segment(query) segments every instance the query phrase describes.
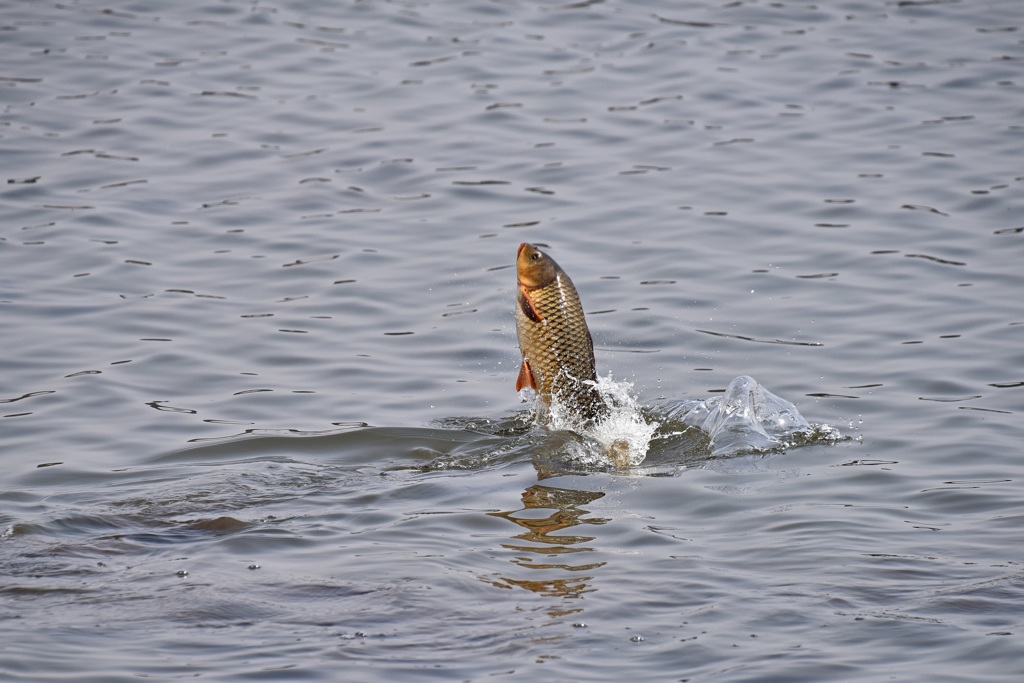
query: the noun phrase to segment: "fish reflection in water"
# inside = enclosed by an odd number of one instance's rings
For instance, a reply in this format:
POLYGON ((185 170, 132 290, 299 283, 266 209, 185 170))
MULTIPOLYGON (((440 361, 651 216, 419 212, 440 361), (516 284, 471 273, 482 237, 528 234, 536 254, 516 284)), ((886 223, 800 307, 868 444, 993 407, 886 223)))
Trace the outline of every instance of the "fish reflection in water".
MULTIPOLYGON (((574 573, 570 576, 552 576, 540 578, 524 578, 502 577, 491 582, 495 585, 504 588, 521 588, 546 596, 566 598, 573 598, 595 590, 589 583, 594 577, 589 573, 603 566, 605 562, 573 563, 552 561, 564 555, 592 552, 595 548, 585 545, 595 540, 593 536, 578 534, 558 534, 557 532, 586 524, 599 525, 611 521, 604 518, 587 518, 589 511, 582 507, 604 496, 604 493, 560 488, 536 484, 526 489, 522 495, 523 508, 517 510, 487 513, 492 516, 507 520, 525 529, 513 538, 524 543, 503 543, 503 548, 540 557, 518 556, 511 562, 520 567, 533 570, 552 570, 574 573), (522 516, 531 510, 551 510, 547 517, 522 516)), ((576 609, 564 610, 558 609, 550 615, 559 616, 582 610, 576 609)))

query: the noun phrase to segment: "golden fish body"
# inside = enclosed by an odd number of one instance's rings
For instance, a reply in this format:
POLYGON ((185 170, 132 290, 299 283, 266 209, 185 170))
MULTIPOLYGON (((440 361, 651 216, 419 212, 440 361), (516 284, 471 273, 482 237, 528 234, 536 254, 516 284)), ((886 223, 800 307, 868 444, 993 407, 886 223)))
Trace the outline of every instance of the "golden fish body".
POLYGON ((596 374, 592 339, 584 315, 578 294, 570 278, 552 258, 531 244, 524 243, 519 246, 517 261, 518 286, 516 312, 517 333, 523 360, 516 386, 517 391, 525 387, 534 387, 543 406, 548 407, 554 398, 560 406, 573 412, 581 419, 591 422, 602 414, 604 404, 595 386, 596 374))

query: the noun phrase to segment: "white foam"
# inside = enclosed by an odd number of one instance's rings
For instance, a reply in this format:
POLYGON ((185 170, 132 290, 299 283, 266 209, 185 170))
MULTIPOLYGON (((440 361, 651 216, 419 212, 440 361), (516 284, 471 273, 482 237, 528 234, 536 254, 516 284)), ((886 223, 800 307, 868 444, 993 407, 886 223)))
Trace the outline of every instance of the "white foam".
POLYGON ((591 466, 611 465, 625 467, 634 467, 640 465, 646 457, 652 437, 659 426, 658 422, 647 422, 636 399, 631 393, 632 383, 614 380, 610 373, 607 377, 599 377, 596 386, 609 413, 591 425, 583 424, 575 412, 553 401, 548 413, 548 428, 555 430, 567 430, 575 432, 584 437, 584 441, 572 444, 569 450, 572 459, 591 466))

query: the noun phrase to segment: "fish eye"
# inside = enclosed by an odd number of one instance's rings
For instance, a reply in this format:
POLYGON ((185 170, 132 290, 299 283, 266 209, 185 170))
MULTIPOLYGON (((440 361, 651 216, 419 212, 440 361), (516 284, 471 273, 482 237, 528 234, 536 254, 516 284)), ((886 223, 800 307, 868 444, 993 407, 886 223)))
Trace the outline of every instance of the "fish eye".
POLYGON ((541 256, 541 252, 534 252, 530 257, 531 261, 536 261, 540 260, 541 256))

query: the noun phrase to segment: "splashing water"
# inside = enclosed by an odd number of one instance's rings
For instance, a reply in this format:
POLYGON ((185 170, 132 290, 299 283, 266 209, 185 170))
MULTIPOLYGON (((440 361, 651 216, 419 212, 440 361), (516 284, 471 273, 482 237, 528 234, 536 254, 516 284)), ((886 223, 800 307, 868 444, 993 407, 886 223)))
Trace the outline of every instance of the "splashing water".
POLYGON ((582 436, 582 441, 569 444, 570 457, 582 465, 601 466, 610 464, 621 467, 630 467, 640 465, 646 456, 653 436, 660 424, 645 419, 635 398, 631 395, 632 383, 614 380, 610 374, 606 377, 599 377, 596 386, 610 412, 593 424, 582 424, 576 412, 554 400, 547 414, 547 428, 554 430, 572 431, 582 436))
POLYGON ((700 429, 709 439, 713 455, 719 456, 746 453, 762 453, 808 443, 835 443, 843 439, 839 431, 828 425, 811 425, 800 413, 794 404, 772 393, 748 375, 734 378, 723 396, 700 401, 682 401, 674 405, 666 417, 700 429))
POLYGON ((537 406, 536 423, 552 431, 574 432, 580 439, 566 443, 565 454, 575 463, 589 467, 635 467, 644 462, 653 440, 667 438, 695 428, 703 435, 702 441, 714 456, 765 453, 811 443, 836 443, 844 438, 837 429, 828 425, 812 425, 800 413, 794 404, 772 393, 749 376, 739 376, 732 381, 724 395, 704 400, 688 400, 671 402, 648 414, 658 417, 659 421, 648 418, 631 392, 633 383, 614 380, 610 374, 599 378, 596 385, 610 412, 594 424, 585 424, 571 408, 554 401, 547 409, 537 406))

